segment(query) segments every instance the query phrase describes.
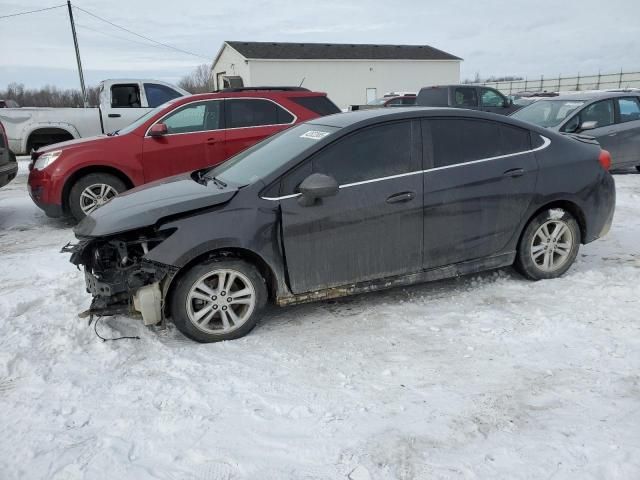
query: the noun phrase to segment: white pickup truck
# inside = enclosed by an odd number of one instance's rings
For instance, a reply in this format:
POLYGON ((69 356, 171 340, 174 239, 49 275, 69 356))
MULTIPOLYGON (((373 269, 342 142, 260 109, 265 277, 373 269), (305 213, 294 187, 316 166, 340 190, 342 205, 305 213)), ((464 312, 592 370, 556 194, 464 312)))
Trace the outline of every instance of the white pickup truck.
POLYGON ((47 145, 77 138, 109 133, 125 127, 150 110, 171 99, 190 94, 186 91, 173 85, 157 80, 123 79, 112 80, 100 82, 100 106, 91 108, 46 108, 40 107, 6 108, 0 109, 0 120, 4 125, 7 135, 10 149, 16 154, 28 154, 31 150, 47 145))

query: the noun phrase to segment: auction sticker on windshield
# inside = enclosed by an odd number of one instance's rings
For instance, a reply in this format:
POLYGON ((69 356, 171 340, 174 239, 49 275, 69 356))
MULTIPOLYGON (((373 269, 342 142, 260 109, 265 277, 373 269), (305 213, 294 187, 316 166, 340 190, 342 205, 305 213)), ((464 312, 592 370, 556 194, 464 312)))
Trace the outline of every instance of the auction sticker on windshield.
POLYGON ((329 135, 330 132, 318 131, 310 130, 301 135, 300 138, 307 138, 317 140, 321 139, 328 135, 329 135))

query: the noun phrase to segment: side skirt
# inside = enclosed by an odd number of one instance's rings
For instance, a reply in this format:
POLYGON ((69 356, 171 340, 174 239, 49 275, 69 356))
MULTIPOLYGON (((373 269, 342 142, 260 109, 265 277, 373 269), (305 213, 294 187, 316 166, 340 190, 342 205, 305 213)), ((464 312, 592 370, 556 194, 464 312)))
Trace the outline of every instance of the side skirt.
POLYGON ((516 252, 507 253, 481 259, 463 262, 410 274, 391 277, 319 290, 305 293, 278 297, 275 301, 277 305, 284 306, 336 298, 351 295, 375 291, 433 281, 465 275, 512 265, 515 259, 516 252))

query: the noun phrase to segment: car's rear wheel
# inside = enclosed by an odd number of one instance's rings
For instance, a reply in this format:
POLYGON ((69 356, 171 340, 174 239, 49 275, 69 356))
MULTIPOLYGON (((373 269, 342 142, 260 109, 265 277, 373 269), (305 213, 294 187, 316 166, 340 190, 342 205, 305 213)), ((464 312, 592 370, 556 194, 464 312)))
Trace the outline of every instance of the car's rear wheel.
POLYGON ((178 281, 170 299, 170 310, 172 321, 181 332, 191 339, 204 343, 235 339, 244 336, 255 327, 260 312, 266 303, 267 292, 264 280, 258 271, 253 265, 241 260, 220 258, 193 267, 178 281))
POLYGON ((92 212, 97 208, 106 203, 119 194, 127 190, 127 187, 121 179, 111 174, 103 173, 93 173, 81 177, 73 186, 70 191, 68 201, 69 210, 73 217, 79 221, 92 212))
POLYGON ((638 165, 637 167, 636 165, 636 169, 639 173, 640 171, 640 165, 638 165))
POLYGON ((532 219, 527 226, 520 240, 515 265, 522 274, 533 280, 556 278, 564 274, 570 267, 577 256, 581 240, 581 236, 579 226, 575 218, 566 210, 559 208, 553 208, 542 212, 532 219))

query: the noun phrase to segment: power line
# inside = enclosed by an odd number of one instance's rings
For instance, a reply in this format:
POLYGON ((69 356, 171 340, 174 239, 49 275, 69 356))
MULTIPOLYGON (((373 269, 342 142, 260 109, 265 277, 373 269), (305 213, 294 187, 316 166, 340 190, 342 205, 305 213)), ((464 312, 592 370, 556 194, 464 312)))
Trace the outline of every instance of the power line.
POLYGON ((43 8, 29 11, 25 11, 13 14, 5 15, 0 16, 0 19, 24 15, 34 13, 60 8, 66 6, 66 4, 61 4, 63 5, 58 5, 50 7, 43 8))
POLYGON ((83 12, 93 17, 111 25, 126 32, 161 46, 167 48, 186 54, 201 58, 203 59, 210 60, 210 58, 185 50, 175 47, 171 45, 160 42, 135 32, 105 19, 82 8, 77 6, 72 7, 83 12))
POLYGON ((86 25, 81 24, 76 22, 76 26, 86 30, 90 30, 94 33, 97 33, 113 38, 143 46, 157 48, 164 48, 164 47, 157 45, 149 43, 138 41, 132 39, 111 34, 94 28, 86 25))

